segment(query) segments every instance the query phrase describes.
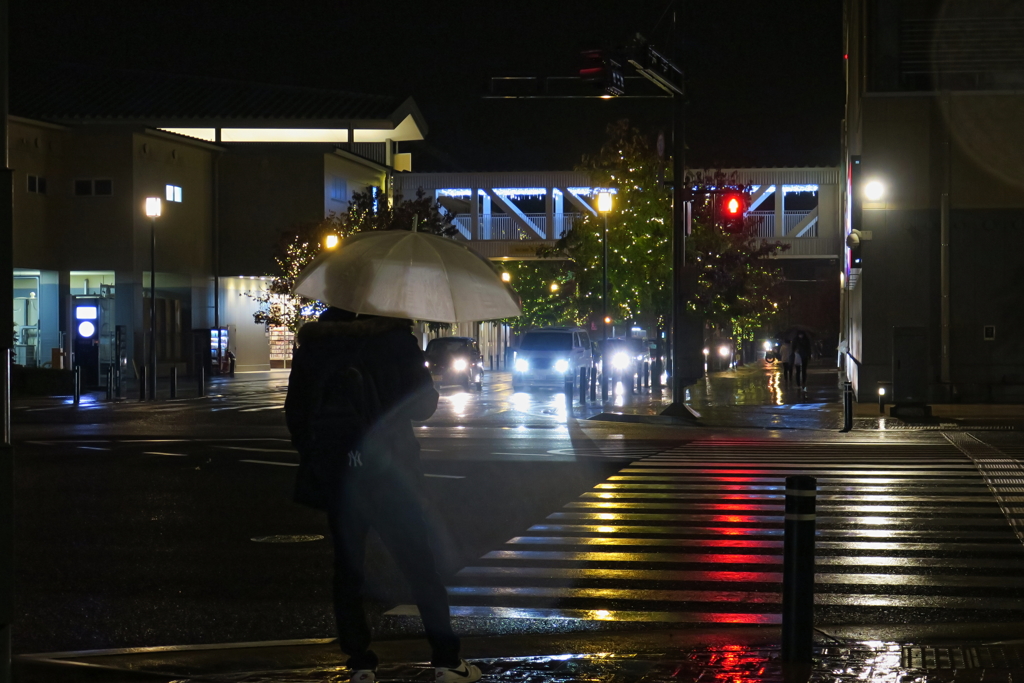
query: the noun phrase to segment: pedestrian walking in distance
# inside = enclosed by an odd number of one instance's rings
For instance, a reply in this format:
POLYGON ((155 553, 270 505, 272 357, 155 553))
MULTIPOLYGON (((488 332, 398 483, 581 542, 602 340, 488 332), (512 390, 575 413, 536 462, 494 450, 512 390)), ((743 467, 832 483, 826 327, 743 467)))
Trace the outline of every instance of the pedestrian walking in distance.
POLYGON ((437 572, 420 497, 419 447, 410 420, 426 420, 436 411, 438 397, 408 319, 357 315, 331 306, 316 321, 300 328, 285 406, 287 424, 300 457, 295 494, 296 502, 327 511, 334 549, 334 605, 340 649, 347 655, 353 683, 375 682, 378 657, 370 648, 371 636, 363 605, 365 545, 370 528, 375 529, 410 585, 430 644, 436 683, 473 682, 481 678, 480 668, 460 658, 460 643, 451 626, 447 592, 437 572))
POLYGON ((793 343, 793 363, 796 374, 796 383, 802 390, 806 391, 807 376, 807 369, 811 355, 811 341, 803 331, 797 333, 793 343))
POLYGON ((792 355, 792 345, 789 339, 785 339, 780 346, 780 350, 779 354, 781 358, 783 367, 783 372, 784 384, 789 385, 792 379, 793 370, 792 355))

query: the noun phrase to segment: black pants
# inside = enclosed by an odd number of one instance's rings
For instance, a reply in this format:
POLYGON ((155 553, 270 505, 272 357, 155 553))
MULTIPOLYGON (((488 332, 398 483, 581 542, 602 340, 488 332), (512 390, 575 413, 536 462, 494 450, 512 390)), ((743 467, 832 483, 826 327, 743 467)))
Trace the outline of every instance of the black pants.
POLYGON ((807 364, 795 364, 796 383, 800 386, 805 386, 807 378, 807 364))
POLYGON ((793 372, 793 364, 790 362, 783 362, 783 372, 784 380, 787 384, 791 381, 793 372))
POLYGON ((429 544, 424 514, 411 478, 415 474, 392 470, 371 479, 346 476, 328 512, 335 553, 334 604, 340 649, 351 657, 347 664, 354 669, 376 669, 378 656, 369 648, 371 637, 365 614, 363 599, 365 551, 367 535, 371 527, 376 530, 411 587, 433 654, 433 665, 455 667, 460 661, 460 642, 451 627, 447 592, 437 572, 433 552, 429 544))

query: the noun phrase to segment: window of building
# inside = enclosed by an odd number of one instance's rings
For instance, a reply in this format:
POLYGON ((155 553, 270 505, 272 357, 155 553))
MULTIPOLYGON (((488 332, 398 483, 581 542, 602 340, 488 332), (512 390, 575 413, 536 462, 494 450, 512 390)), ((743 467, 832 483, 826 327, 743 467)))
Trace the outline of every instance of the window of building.
POLYGON ((29 193, 46 194, 46 179, 42 177, 31 175, 27 175, 27 189, 29 193))
POLYGON ((181 186, 167 185, 165 187, 165 195, 167 201, 171 202, 182 203, 182 190, 181 186))
POLYGON ((332 201, 344 202, 347 198, 347 184, 344 179, 334 176, 330 176, 330 197, 332 201))
POLYGON ((112 187, 112 179, 81 179, 74 181, 74 194, 77 196, 110 196, 113 194, 112 187))

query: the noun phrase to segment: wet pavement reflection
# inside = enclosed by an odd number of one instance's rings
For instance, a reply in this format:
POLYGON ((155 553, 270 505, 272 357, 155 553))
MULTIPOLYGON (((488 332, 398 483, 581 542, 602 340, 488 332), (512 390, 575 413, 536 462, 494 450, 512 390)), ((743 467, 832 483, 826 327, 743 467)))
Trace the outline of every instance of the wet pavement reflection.
MULTIPOLYGON (((816 647, 810 672, 793 672, 781 662, 778 647, 728 645, 691 650, 670 650, 658 652, 602 652, 556 654, 541 656, 476 659, 487 681, 500 682, 565 683, 583 681, 595 683, 659 682, 742 683, 795 681, 817 683, 932 683, 963 680, 1001 683, 1019 680, 1024 671, 1016 648, 970 647, 923 648, 881 641, 839 641, 816 647)), ((345 667, 317 667, 307 669, 241 674, 203 676, 202 681, 244 683, 340 683, 348 680, 349 672, 345 667)), ((433 669, 423 662, 380 666, 377 672, 378 681, 429 681, 433 679, 433 669)), ((176 683, 193 683, 193 679, 181 679, 176 683)))

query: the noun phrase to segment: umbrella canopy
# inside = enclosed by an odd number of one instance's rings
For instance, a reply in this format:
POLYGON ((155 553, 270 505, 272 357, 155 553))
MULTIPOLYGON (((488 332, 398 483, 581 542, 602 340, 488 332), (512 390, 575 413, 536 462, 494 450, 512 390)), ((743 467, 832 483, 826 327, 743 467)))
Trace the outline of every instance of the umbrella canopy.
POLYGON ((292 293, 358 313, 449 323, 497 319, 521 315, 519 296, 500 279, 490 262, 457 241, 424 233, 398 230, 358 233, 345 239, 334 249, 321 254, 298 276, 292 293))

